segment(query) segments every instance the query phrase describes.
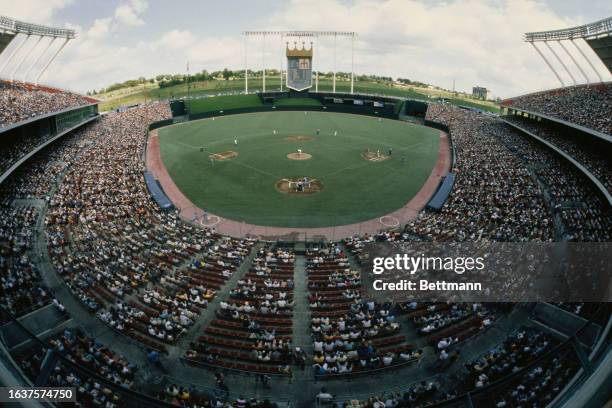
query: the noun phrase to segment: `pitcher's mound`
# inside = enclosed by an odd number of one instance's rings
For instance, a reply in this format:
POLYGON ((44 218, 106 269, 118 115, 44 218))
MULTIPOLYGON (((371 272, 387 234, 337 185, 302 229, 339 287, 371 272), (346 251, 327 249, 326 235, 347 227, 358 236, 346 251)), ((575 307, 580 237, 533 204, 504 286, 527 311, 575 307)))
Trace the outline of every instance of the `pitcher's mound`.
POLYGON ((366 151, 361 154, 362 158, 369 161, 378 162, 386 160, 390 158, 390 156, 389 155, 385 155, 381 152, 382 153, 379 153, 375 151, 366 151))
POLYGON ((311 159, 312 155, 303 152, 301 153, 291 153, 287 154, 287 158, 291 160, 307 160, 311 159))
POLYGON ((223 151, 225 152, 216 153, 209 155, 209 158, 220 161, 233 159, 234 158, 238 156, 238 153, 234 151, 223 151))
POLYGON ((285 141, 294 142, 310 141, 314 140, 314 137, 301 135, 290 135, 284 139, 285 141))
POLYGON ((292 177, 279 180, 275 182, 275 186, 276 190, 282 193, 289 194, 312 194, 320 191, 324 188, 320 180, 314 178, 310 178, 306 181, 304 177, 292 177))

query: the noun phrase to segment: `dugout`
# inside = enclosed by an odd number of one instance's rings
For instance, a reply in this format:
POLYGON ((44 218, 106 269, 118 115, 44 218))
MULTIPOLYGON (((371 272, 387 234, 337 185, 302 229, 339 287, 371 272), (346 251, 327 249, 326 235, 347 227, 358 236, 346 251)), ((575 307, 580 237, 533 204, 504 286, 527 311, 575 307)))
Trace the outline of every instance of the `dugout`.
POLYGON ((144 178, 148 189, 151 196, 157 204, 162 210, 168 211, 173 208, 173 204, 167 196, 161 187, 158 181, 156 180, 151 172, 147 170, 144 173, 144 178))
POLYGON ((455 177, 453 173, 447 173, 449 174, 445 177, 435 193, 428 203, 426 208, 436 211, 440 211, 443 206, 446 202, 452 190, 454 183, 454 179, 455 177))

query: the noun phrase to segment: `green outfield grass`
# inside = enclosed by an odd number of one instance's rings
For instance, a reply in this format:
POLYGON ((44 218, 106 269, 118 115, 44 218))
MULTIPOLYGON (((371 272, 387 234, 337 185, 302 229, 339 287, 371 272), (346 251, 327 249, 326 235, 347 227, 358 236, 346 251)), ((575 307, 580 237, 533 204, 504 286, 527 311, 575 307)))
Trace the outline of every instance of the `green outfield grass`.
POLYGON ((297 106, 295 105, 304 106, 322 106, 321 102, 313 98, 280 98, 275 101, 273 105, 280 106, 297 106))
POLYGON ((258 95, 250 94, 248 95, 238 95, 209 97, 205 97, 198 99, 194 99, 189 102, 189 111, 192 113, 196 113, 210 111, 218 111, 228 109, 262 106, 261 100, 258 95))
POLYGON ((418 192, 430 174, 437 159, 439 143, 439 131, 399 121, 355 115, 304 111, 241 114, 202 120, 161 128, 159 134, 162 159, 175 183, 187 197, 199 207, 227 218, 260 225, 294 227, 313 227, 343 225, 379 217, 400 208, 418 192), (323 191, 309 195, 290 195, 277 192, 275 182, 286 177, 315 177, 323 183, 323 191), (390 159, 380 162, 366 161, 361 155, 366 149, 386 151, 390 147, 394 150, 390 159), (239 156, 231 160, 211 162, 208 154, 234 150, 239 156), (298 148, 312 155, 312 159, 303 161, 288 160, 287 153, 296 152, 298 148), (312 136, 314 140, 297 142, 285 140, 291 136, 312 136))

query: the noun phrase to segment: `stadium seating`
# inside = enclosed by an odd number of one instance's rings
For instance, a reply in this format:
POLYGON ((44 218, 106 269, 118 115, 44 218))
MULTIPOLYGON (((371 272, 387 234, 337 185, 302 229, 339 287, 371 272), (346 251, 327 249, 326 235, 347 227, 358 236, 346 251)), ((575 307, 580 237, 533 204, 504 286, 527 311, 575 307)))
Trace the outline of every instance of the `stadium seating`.
POLYGON ((230 369, 266 374, 290 375, 292 330, 293 282, 293 269, 294 257, 293 252, 267 245, 258 251, 250 269, 230 292, 229 300, 221 302, 215 318, 205 332, 185 355, 188 360, 230 369))
POLYGON ((404 336, 399 333, 400 326, 389 304, 379 304, 373 301, 361 300, 359 272, 351 268, 348 258, 338 246, 323 246, 311 247, 307 252, 307 270, 314 349, 313 366, 317 377, 335 377, 386 369, 418 360, 422 351, 407 343, 404 336))
POLYGON ((502 101, 502 105, 512 108, 513 107, 546 115, 602 132, 608 135, 612 134, 612 120, 610 116, 612 95, 612 82, 589 85, 582 85, 539 92, 509 99, 502 101))
POLYGON ((89 104, 97 101, 96 100, 76 94, 48 87, 38 86, 32 84, 4 81, 0 81, 0 128, 45 114, 60 111, 66 108, 89 104))
MULTIPOLYGON (((455 185, 440 212, 424 212, 402 231, 384 231, 372 236, 356 236, 339 242, 308 244, 302 271, 306 280, 304 291, 296 292, 296 250, 278 243, 229 238, 182 221, 175 211, 162 211, 151 198, 143 178, 144 135, 149 123, 171 117, 167 103, 152 103, 103 116, 37 155, 0 186, 0 272, 4 322, 57 302, 46 287, 36 256, 37 233, 44 234, 52 267, 91 316, 140 349, 180 357, 193 368, 216 372, 219 387, 219 372, 253 375, 250 379, 273 375, 280 380, 296 376, 296 367, 310 370, 318 381, 353 379, 366 372, 372 378, 426 364, 448 358, 448 365, 462 358, 464 365, 455 376, 460 388, 438 380, 417 381, 393 393, 374 395, 355 404, 410 406, 446 401, 468 392, 478 392, 499 380, 505 384, 485 397, 500 407, 550 401, 570 379, 578 366, 555 348, 559 342, 545 332, 529 327, 514 330, 497 346, 476 358, 459 356, 471 341, 495 336, 490 329, 511 311, 484 304, 418 303, 385 304, 364 298, 360 290, 361 276, 358 270, 364 244, 377 241, 504 241, 515 242, 564 240, 609 242, 612 224, 608 207, 574 168, 497 118, 443 104, 430 104, 426 119, 449 125, 456 152, 455 185), (297 346, 296 325, 303 318, 309 327, 308 353, 297 346), (297 302, 307 302, 308 315, 294 313, 297 302), (523 369, 524 377, 512 376, 523 369)), ((129 355, 117 351, 121 345, 100 345, 80 327, 46 339, 49 348, 95 372, 90 376, 61 360, 48 385, 82 384, 79 394, 92 404, 120 404, 125 397, 111 385, 96 386, 96 375, 127 389, 145 392, 161 401, 190 405, 212 401, 185 384, 150 385, 133 375, 145 360, 137 353, 129 355)), ((569 144, 545 127, 515 118, 516 122, 560 146, 609 185, 608 168, 579 143, 569 144)), ((29 378, 38 377, 44 346, 15 351, 15 357, 29 378)), ((592 311, 589 305, 559 304, 571 312, 590 317, 592 311)))

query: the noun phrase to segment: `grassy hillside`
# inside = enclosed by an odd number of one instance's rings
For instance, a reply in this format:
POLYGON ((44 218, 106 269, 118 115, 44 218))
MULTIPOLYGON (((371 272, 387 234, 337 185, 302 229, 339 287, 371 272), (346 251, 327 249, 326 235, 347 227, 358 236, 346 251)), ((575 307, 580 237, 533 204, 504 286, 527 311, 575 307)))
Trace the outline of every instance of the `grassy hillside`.
MULTIPOLYGON (((447 98, 454 104, 470 106, 489 111, 498 112, 499 108, 492 102, 474 100, 465 95, 460 94, 456 95, 445 90, 396 85, 391 83, 371 82, 358 82, 354 86, 355 92, 410 98, 420 100, 429 100, 433 98, 447 98)), ((160 89, 156 84, 147 84, 147 87, 134 87, 111 92, 107 94, 98 94, 93 96, 103 101, 100 106, 101 111, 113 109, 119 106, 139 103, 150 100, 179 98, 187 96, 187 84, 181 84, 160 89)), ((238 78, 234 80, 218 80, 204 81, 191 83, 189 92, 191 97, 220 95, 240 92, 244 91, 244 82, 238 78)), ((278 77, 266 78, 266 91, 280 91, 280 81, 278 77)), ((319 78, 319 91, 332 91, 333 85, 332 80, 328 78, 319 78)), ((262 80, 258 78, 249 79, 249 91, 262 91, 262 80)), ((350 92, 350 82, 345 80, 337 80, 336 87, 336 92, 350 92)))

